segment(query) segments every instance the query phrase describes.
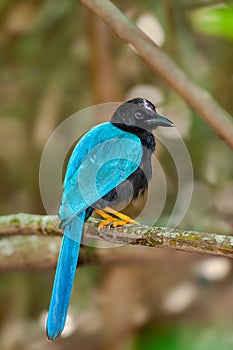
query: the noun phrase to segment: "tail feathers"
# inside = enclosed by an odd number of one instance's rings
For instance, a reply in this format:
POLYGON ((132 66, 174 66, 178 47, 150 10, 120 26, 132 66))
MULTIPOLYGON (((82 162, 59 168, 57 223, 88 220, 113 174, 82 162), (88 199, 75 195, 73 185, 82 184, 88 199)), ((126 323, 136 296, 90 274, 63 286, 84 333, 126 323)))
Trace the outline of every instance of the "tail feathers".
POLYGON ((73 284, 77 265, 81 239, 85 215, 84 211, 65 227, 64 235, 62 241, 54 281, 52 293, 46 327, 47 335, 50 340, 55 340, 62 332, 64 328, 68 309, 70 301, 73 284))

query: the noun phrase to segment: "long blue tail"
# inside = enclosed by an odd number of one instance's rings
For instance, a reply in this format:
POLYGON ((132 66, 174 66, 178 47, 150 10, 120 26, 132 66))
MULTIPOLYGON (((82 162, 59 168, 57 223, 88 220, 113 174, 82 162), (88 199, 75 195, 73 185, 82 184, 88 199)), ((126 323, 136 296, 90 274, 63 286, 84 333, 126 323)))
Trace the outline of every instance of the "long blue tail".
POLYGON ((71 296, 72 289, 77 265, 81 239, 85 215, 85 212, 83 212, 69 223, 65 228, 60 250, 53 287, 47 321, 46 327, 47 335, 50 340, 55 340, 62 332, 65 325, 66 318, 71 296))

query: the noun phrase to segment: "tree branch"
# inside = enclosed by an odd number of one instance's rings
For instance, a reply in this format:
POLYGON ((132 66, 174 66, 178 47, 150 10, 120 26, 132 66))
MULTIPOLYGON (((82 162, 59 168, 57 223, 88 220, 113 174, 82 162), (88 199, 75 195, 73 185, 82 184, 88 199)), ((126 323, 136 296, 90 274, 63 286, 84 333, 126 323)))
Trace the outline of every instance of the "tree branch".
MULTIPOLYGON (((109 229, 109 228, 98 230, 99 220, 93 218, 85 224, 84 242, 87 245, 90 239, 93 246, 94 241, 98 247, 98 242, 105 240, 110 243, 126 245, 120 249, 96 249, 88 247, 81 248, 80 261, 81 264, 88 264, 105 265, 111 263, 123 264, 128 263, 151 263, 157 259, 156 254, 148 254, 137 249, 129 249, 129 245, 134 245, 148 247, 170 248, 190 252, 196 252, 229 257, 233 257, 233 237, 220 234, 182 230, 174 230, 170 228, 165 228, 151 227, 140 225, 129 225, 122 227, 109 229)), ((30 269, 43 269, 55 266, 59 249, 61 237, 62 233, 59 228, 59 221, 56 217, 25 214, 14 214, 0 217, 0 271, 12 271, 30 269)))
POLYGON ((110 1, 106 0, 79 0, 87 7, 104 21, 121 39, 130 44, 149 66, 157 73, 189 104, 230 147, 233 148, 233 124, 231 116, 220 106, 216 102, 210 94, 193 83, 168 55, 162 51, 158 46, 131 21, 110 1))

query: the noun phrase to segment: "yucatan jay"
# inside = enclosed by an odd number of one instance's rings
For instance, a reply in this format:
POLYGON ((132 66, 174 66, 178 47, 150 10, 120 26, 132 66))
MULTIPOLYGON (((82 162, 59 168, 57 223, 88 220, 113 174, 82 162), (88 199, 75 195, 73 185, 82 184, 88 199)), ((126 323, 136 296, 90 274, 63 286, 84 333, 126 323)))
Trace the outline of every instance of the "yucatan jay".
POLYGON ((110 122, 105 123, 95 126, 83 136, 74 149, 69 160, 63 186, 63 194, 59 211, 59 216, 61 220, 61 227, 64 231, 54 282, 46 326, 48 338, 54 340, 62 333, 65 323, 78 260, 80 244, 84 223, 95 210, 105 218, 102 226, 111 222, 115 226, 133 221, 128 217, 113 210, 120 203, 133 201, 144 194, 152 174, 151 157, 156 145, 152 131, 159 126, 170 127, 174 125, 171 121, 157 113, 153 104, 145 98, 135 98, 120 105, 114 112, 110 122), (115 214, 114 218, 109 214, 115 214), (119 223, 115 217, 119 217, 119 223))

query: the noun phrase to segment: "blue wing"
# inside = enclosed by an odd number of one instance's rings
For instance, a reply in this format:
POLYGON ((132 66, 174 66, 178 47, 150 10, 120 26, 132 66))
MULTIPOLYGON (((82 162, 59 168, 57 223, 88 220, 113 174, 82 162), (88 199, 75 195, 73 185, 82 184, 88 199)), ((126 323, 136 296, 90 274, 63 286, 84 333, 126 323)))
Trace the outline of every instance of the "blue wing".
POLYGON ((63 222, 63 227, 74 217, 90 206, 126 179, 139 167, 142 158, 143 148, 140 140, 136 135, 121 130, 110 123, 106 123, 94 128, 83 137, 74 150, 69 162, 66 175, 64 182, 64 191, 59 212, 59 216, 63 222))
POLYGON ((135 135, 123 131, 109 123, 104 123, 90 130, 80 141, 75 148, 69 161, 63 186, 64 188, 59 214, 65 228, 56 271, 47 321, 47 332, 49 339, 55 340, 61 333, 64 327, 72 289, 76 269, 85 214, 85 209, 94 203, 123 181, 137 169, 141 162, 143 149, 139 138, 135 135))

